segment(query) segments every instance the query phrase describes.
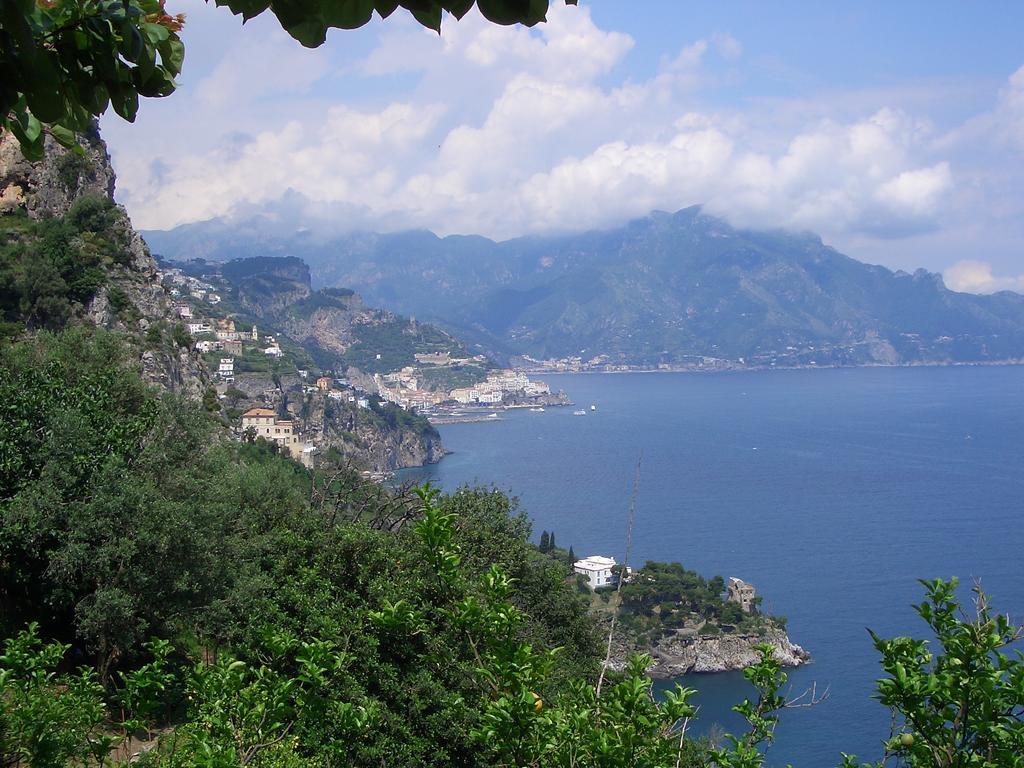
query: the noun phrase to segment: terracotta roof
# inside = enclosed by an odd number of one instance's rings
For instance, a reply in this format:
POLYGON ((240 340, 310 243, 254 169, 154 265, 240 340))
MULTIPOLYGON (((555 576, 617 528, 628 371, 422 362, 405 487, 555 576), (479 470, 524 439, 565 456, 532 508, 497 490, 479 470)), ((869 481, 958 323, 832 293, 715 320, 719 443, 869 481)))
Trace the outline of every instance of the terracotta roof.
POLYGON ((241 415, 244 417, 265 417, 269 416, 272 417, 276 415, 275 411, 268 409, 255 407, 257 408, 252 408, 241 415))

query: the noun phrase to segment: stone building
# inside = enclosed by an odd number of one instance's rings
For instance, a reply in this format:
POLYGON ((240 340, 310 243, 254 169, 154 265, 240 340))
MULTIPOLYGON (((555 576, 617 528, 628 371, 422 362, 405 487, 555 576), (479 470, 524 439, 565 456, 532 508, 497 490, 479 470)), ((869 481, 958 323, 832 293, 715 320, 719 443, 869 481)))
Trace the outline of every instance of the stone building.
POLYGON ((755 603, 756 592, 754 586, 736 577, 730 577, 727 588, 727 600, 739 604, 743 611, 749 613, 753 611, 755 603))
POLYGON ((303 455, 304 444, 299 442, 299 438, 294 429, 292 420, 279 420, 274 411, 266 408, 252 408, 242 414, 242 432, 252 428, 257 436, 274 441, 294 459, 301 460, 303 455))

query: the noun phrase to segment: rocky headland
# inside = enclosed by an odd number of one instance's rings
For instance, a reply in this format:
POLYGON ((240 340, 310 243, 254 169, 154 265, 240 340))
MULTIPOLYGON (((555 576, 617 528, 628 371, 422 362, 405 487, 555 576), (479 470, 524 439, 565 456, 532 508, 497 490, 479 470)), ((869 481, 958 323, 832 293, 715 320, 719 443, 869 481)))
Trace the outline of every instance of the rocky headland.
POLYGON ((780 629, 769 629, 763 633, 743 633, 709 636, 686 630, 680 630, 649 645, 639 643, 621 630, 616 630, 609 667, 617 671, 624 670, 630 657, 642 653, 650 654, 652 661, 646 672, 654 679, 669 679, 692 673, 715 673, 745 669, 759 660, 758 644, 771 644, 774 648, 774 656, 784 667, 795 667, 810 663, 811 655, 802 647, 792 642, 785 631, 780 629))

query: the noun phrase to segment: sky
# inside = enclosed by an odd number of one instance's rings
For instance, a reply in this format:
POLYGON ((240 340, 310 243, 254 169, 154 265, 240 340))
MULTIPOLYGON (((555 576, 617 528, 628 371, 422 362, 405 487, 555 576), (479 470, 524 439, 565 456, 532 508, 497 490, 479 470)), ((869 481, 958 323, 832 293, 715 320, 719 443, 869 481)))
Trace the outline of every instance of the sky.
POLYGON ((576 8, 552 2, 547 22, 532 29, 489 25, 474 11, 461 21, 445 18, 440 36, 419 26, 403 11, 354 31, 331 31, 324 46, 310 51, 286 35, 269 12, 247 23, 200 0, 167 0, 169 12, 186 12, 186 60, 178 91, 167 99, 145 100, 134 125, 108 113, 101 123, 118 175, 117 196, 140 229, 163 229, 219 217, 237 221, 258 213, 327 231, 429 229, 441 234, 481 234, 495 239, 613 227, 654 210, 672 211, 696 204, 740 227, 810 230, 849 256, 895 269, 938 271, 956 291, 1024 290, 1024 3, 1012 0, 968 4, 941 0, 847 3, 668 0, 581 0, 576 8))

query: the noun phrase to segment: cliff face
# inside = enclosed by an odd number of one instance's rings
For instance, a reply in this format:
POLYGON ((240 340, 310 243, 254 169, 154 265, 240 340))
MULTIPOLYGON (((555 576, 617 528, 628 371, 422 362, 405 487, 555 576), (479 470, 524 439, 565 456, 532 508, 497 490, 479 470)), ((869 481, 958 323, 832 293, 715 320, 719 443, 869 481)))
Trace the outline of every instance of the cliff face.
POLYGON ((422 435, 413 433, 407 430, 374 429, 361 426, 355 433, 358 440, 357 444, 332 442, 345 453, 350 452, 366 463, 372 472, 388 472, 404 468, 421 466, 427 464, 437 463, 445 454, 440 437, 436 432, 422 435))
POLYGON ((125 210, 113 204, 115 177, 105 145, 96 132, 82 138, 83 154, 75 154, 47 137, 45 157, 39 162, 28 162, 22 155, 17 141, 9 133, 0 135, 0 227, 6 216, 25 216, 36 221, 67 216, 78 202, 90 197, 107 202, 110 213, 104 232, 105 239, 112 247, 113 257, 103 265, 103 280, 87 303, 77 308, 69 320, 122 332, 137 351, 144 379, 172 391, 199 397, 209 385, 209 377, 202 363, 191 349, 178 345, 170 332, 175 323, 170 297, 158 281, 157 266, 141 236, 134 230, 125 210))
POLYGON ((377 472, 384 472, 438 462, 445 454, 439 433, 424 419, 412 424, 409 416, 390 405, 379 408, 362 408, 346 400, 334 400, 318 393, 305 396, 303 403, 292 410, 303 430, 322 451, 333 448, 359 468, 377 472))
POLYGON ((780 630, 770 630, 764 635, 726 634, 715 636, 700 636, 694 633, 680 632, 660 640, 652 648, 639 648, 629 639, 618 633, 613 646, 612 668, 623 670, 630 655, 647 651, 654 661, 647 671, 650 676, 657 679, 673 678, 690 673, 720 672, 745 669, 759 660, 755 645, 767 643, 774 646, 774 655, 784 666, 795 667, 809 662, 811 657, 802 647, 791 642, 787 634, 780 630))
POLYGON ((96 132, 82 138, 83 155, 78 155, 62 147, 47 135, 45 142, 45 158, 37 163, 25 159, 16 140, 10 133, 0 134, 0 214, 14 213, 20 210, 27 212, 30 217, 61 216, 68 211, 76 199, 88 193, 95 193, 113 200, 115 178, 105 145, 96 132))
POLYGON ((321 306, 296 306, 293 311, 281 316, 279 321, 288 336, 305 345, 313 345, 337 355, 342 355, 357 342, 356 330, 359 325, 373 323, 378 311, 365 309, 360 298, 355 295, 341 299, 336 299, 321 306))

